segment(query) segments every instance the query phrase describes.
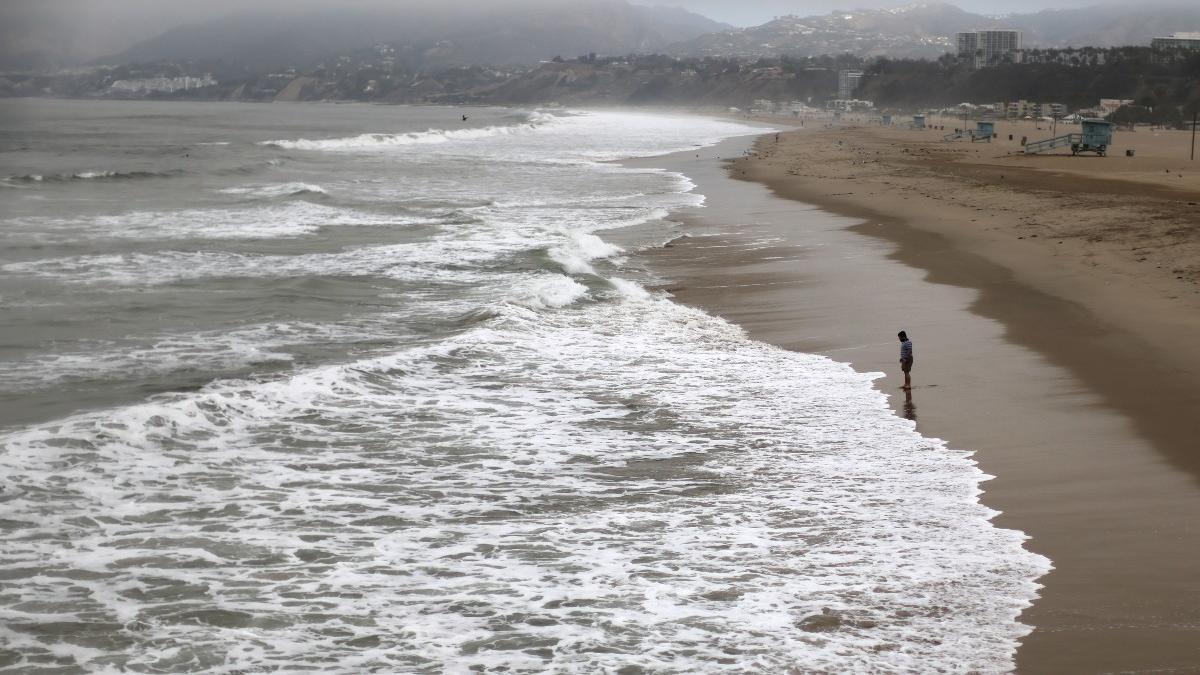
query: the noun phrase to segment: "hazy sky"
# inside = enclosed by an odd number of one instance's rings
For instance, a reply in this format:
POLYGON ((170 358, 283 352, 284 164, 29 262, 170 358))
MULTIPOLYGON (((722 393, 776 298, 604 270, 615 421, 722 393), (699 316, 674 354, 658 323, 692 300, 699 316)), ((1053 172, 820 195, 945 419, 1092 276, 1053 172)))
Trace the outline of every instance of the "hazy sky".
MULTIPOLYGON (((92 58, 120 51, 138 41, 152 37, 180 24, 210 19, 238 10, 315 5, 327 8, 351 4, 392 5, 416 2, 421 3, 447 0, 0 0, 0 42, 4 51, 10 53, 45 48, 48 42, 81 58, 92 58)), ((756 25, 782 14, 824 14, 836 9, 894 7, 913 3, 905 0, 632 0, 637 4, 652 4, 682 6, 715 19, 740 26, 756 25)), ((1037 11, 1041 9, 1095 5, 1115 0, 1008 0, 998 3, 981 0, 951 0, 951 4, 979 13, 1005 13, 1037 11)), ((469 7, 496 0, 459 0, 469 7)), ((573 0, 542 0, 548 2, 569 2, 573 0)))

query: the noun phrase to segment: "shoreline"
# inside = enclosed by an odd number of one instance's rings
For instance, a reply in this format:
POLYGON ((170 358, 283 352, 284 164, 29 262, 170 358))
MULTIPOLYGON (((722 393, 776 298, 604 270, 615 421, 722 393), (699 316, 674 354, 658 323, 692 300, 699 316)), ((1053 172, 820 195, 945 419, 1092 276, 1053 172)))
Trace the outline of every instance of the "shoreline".
MULTIPOLYGON (((667 289, 679 300, 739 324, 754 338, 794 350, 820 353, 863 370, 887 373, 878 383, 898 414, 914 420, 920 432, 972 451, 983 470, 996 478, 982 485, 981 502, 1001 512, 995 524, 1027 533, 1029 549, 1047 555, 1057 568, 1041 580, 1042 595, 1020 619, 1034 628, 1016 655, 1019 672, 1098 672, 1200 667, 1200 585, 1192 563, 1200 553, 1200 535, 1190 516, 1200 510, 1194 459, 1186 453, 1194 420, 1177 415, 1190 403, 1188 353, 1177 363, 1153 359, 1155 345, 1113 328, 1081 303, 1057 297, 956 239, 871 210, 805 193, 798 178, 781 170, 768 177, 766 163, 753 157, 717 162, 715 156, 740 156, 736 139, 706 150, 700 159, 688 153, 631 162, 685 173, 706 197, 708 206, 677 214, 686 234, 665 248, 641 255, 649 267, 668 280, 667 289), (895 331, 906 328, 916 344, 915 390, 907 400, 898 390, 895 331), (1139 378, 1123 392, 1111 376, 1139 378), (1156 388, 1140 392, 1142 381, 1156 388)), ((757 156, 771 136, 759 136, 757 156)))
MULTIPOLYGON (((950 173, 980 168, 974 164, 950 163, 922 176, 922 183, 905 185, 892 176, 868 176, 828 172, 823 176, 795 176, 790 169, 751 158, 738 159, 730 169, 732 176, 763 183, 777 195, 857 219, 854 231, 894 243, 896 261, 925 270, 933 282, 978 289, 982 293, 971 310, 1004 323, 1011 339, 1065 365, 1118 410, 1129 415, 1166 458, 1200 481, 1200 417, 1190 413, 1200 410, 1200 235, 1200 181, 1195 192, 1118 180, 1062 168, 1076 158, 1047 156, 1035 160, 1059 160, 1053 172, 1013 165, 1007 157, 984 166, 983 171, 1003 171, 1008 195, 995 198, 996 185, 979 185, 976 177, 954 182, 950 173), (1153 273, 1135 261, 1153 247, 1135 239, 1139 251, 1120 260, 1126 241, 1102 247, 1103 237, 1114 238, 1101 226, 1098 233, 1079 232, 1075 242, 1063 233, 1030 227, 1027 213, 1057 208, 1064 214, 1075 208, 1081 220, 1095 217, 1102 207, 1089 208, 1067 202, 1062 191, 1102 191, 1123 185, 1116 193, 1155 207, 1169 194, 1190 213, 1157 215, 1193 229, 1169 264, 1172 273, 1153 273), (1010 204, 1026 196, 1040 201, 1025 211, 1010 204), (1044 329, 1047 316, 1057 324, 1053 332, 1044 329), (1193 269, 1181 270, 1180 257, 1192 263, 1193 269)), ((809 152, 819 142, 845 144, 844 156, 859 151, 849 145, 859 129, 824 131, 825 139, 806 133, 800 153, 809 152)), ((930 149, 920 140, 900 137, 899 142, 917 152, 930 149)), ((759 138, 755 148, 758 158, 770 144, 759 138)))

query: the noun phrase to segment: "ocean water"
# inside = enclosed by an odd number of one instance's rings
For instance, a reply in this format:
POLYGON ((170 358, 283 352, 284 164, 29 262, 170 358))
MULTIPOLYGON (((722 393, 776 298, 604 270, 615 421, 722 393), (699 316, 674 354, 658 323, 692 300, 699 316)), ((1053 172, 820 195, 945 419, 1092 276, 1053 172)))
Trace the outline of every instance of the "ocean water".
POLYGON ((711 672, 1005 672, 1027 627, 1018 622, 1049 562, 1022 549, 1024 534, 995 527, 978 499, 984 476, 965 453, 923 436, 891 412, 870 375, 820 356, 789 352, 750 340, 734 325, 671 301, 636 255, 675 236, 670 211, 703 203, 685 175, 620 166, 611 160, 695 149, 758 130, 734 122, 668 114, 477 109, 415 108, 359 106, 9 101, 0 107, 0 669, 22 672, 711 672))

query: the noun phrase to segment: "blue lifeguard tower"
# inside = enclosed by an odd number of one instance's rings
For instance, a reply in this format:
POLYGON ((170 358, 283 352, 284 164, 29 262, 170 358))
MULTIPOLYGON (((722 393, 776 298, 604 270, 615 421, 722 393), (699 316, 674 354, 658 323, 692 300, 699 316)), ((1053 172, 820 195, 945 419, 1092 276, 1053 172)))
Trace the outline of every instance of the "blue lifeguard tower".
POLYGON ((1105 120, 1084 118, 1081 122, 1081 132, 1067 134, 1048 139, 1026 144, 1024 154, 1034 154, 1044 152, 1060 147, 1070 147, 1073 156, 1085 152, 1093 152, 1102 157, 1106 156, 1107 150, 1112 142, 1113 124, 1105 120))
POLYGON ((1108 146, 1112 144, 1113 123, 1099 119, 1082 119, 1081 124, 1081 140, 1076 144, 1072 143, 1072 155, 1081 152, 1095 152, 1101 156, 1105 156, 1108 146))
POLYGON ((889 114, 883 114, 881 117, 881 122, 880 122, 882 126, 891 126, 892 122, 892 116, 889 114))
POLYGON ((912 118, 912 127, 915 129, 925 129, 925 115, 914 115, 912 118))
POLYGON ((972 142, 979 140, 984 140, 990 142, 994 132, 994 122, 977 122, 977 129, 957 129, 952 133, 944 136, 944 141, 954 141, 962 139, 968 139, 972 142))

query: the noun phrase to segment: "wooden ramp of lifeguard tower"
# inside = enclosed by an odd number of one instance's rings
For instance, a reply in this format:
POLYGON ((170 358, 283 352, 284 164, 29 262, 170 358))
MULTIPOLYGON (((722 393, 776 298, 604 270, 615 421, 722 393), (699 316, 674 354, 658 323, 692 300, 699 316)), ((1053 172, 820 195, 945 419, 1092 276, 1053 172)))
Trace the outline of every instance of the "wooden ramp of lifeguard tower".
POLYGON ((1078 133, 1071 133, 1043 140, 1027 143, 1024 148, 1024 154, 1035 154, 1049 151, 1057 148, 1075 146, 1081 141, 1082 135, 1078 133))
POLYGON ((986 132, 976 129, 962 129, 943 136, 943 140, 949 142, 960 140, 968 140, 973 143, 977 141, 985 141, 990 143, 992 135, 990 131, 986 132))

